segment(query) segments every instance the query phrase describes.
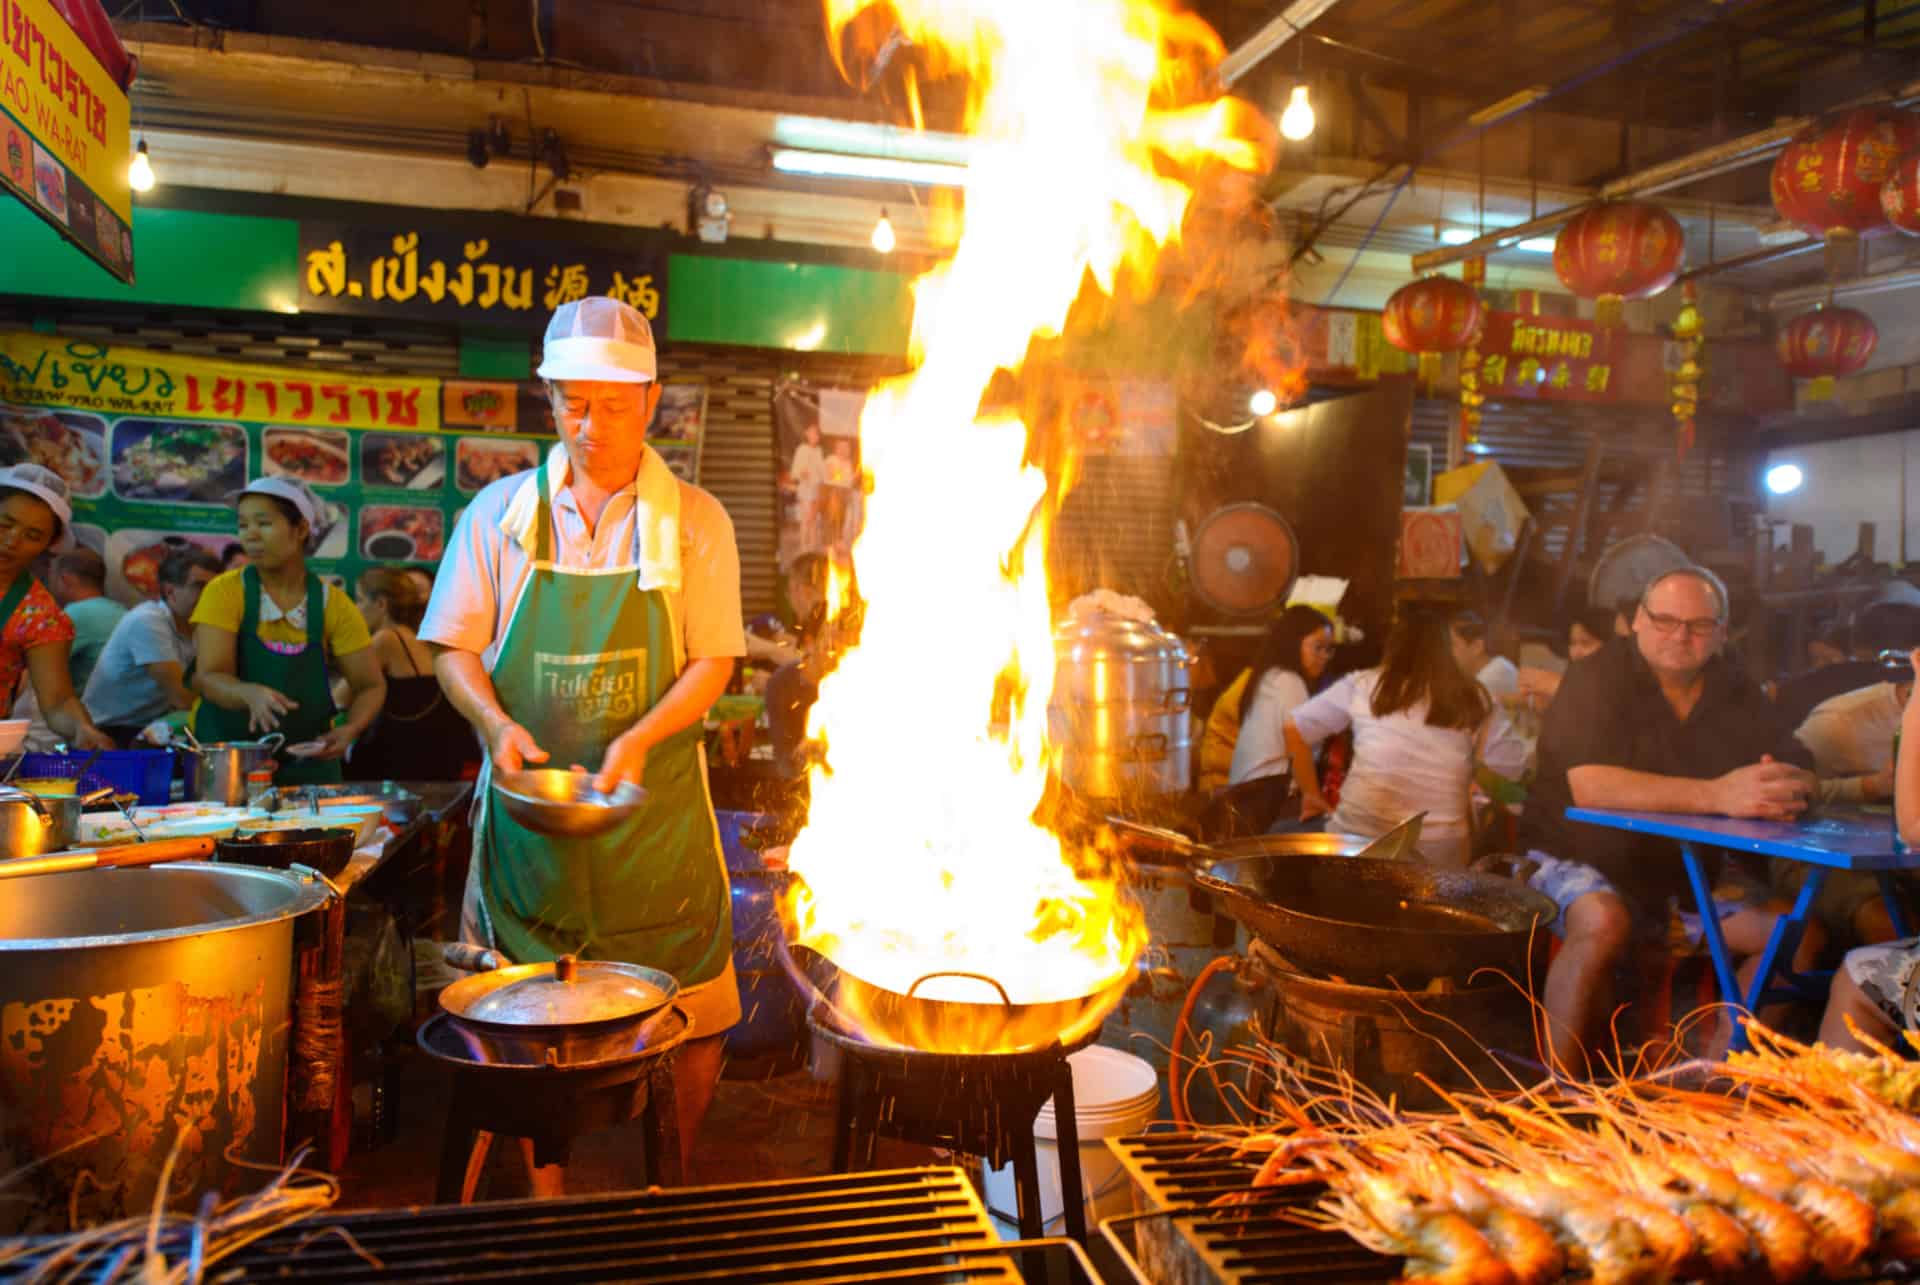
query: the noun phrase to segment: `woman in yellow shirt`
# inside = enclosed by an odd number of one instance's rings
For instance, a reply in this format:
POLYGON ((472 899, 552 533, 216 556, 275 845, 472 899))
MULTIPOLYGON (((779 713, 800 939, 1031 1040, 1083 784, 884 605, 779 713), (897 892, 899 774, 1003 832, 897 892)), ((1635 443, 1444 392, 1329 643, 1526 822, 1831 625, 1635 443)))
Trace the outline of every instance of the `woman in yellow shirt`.
POLYGON ((363 617, 343 591, 326 585, 306 564, 306 553, 320 514, 320 503, 303 481, 270 476, 253 482, 237 495, 238 533, 250 565, 215 577, 206 587, 193 616, 198 652, 195 686, 203 698, 194 713, 194 734, 203 742, 242 740, 277 731, 288 741, 275 782, 283 784, 328 783, 342 779, 341 760, 350 745, 375 720, 385 700, 385 680, 369 646, 370 637, 363 617), (336 728, 328 678, 329 658, 348 681, 351 697, 344 721, 336 728), (320 646, 311 645, 315 619, 319 621, 320 646))

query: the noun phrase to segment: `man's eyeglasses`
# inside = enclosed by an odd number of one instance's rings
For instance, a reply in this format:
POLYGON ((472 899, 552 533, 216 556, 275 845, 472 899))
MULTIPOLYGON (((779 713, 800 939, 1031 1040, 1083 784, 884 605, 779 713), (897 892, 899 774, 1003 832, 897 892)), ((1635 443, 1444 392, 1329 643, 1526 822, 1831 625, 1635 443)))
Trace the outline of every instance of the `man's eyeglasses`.
POLYGON ((1664 636, 1672 636, 1683 629, 1694 639, 1710 638, 1720 627, 1721 621, 1716 618, 1687 619, 1656 613, 1643 607, 1642 610, 1654 631, 1664 636))

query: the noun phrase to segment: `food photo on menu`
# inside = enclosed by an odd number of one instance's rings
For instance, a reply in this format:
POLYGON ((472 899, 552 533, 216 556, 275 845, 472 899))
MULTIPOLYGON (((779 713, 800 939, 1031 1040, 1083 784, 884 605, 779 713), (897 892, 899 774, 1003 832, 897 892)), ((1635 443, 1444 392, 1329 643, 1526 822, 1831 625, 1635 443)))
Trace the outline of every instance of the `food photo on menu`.
POLYGON ((264 472, 268 475, 298 478, 316 487, 343 486, 350 480, 351 452, 348 434, 343 431, 268 426, 263 433, 264 472))
POLYGON ((377 561, 436 561, 444 555, 445 515, 440 509, 395 505, 368 505, 361 508, 359 519, 359 545, 362 556, 377 561))
POLYGON ((362 435, 360 443, 362 485, 413 490, 437 489, 443 484, 445 475, 445 445, 437 435, 417 434, 395 434, 370 432, 362 435))
POLYGON ((111 442, 113 489, 122 499, 215 505, 224 504, 228 495, 247 484, 248 445, 245 430, 235 424, 124 418, 114 424, 111 442))
POLYGON ((199 548, 221 560, 224 567, 240 555, 240 545, 232 532, 185 532, 144 529, 119 529, 106 538, 103 555, 107 568, 106 594, 127 604, 152 598, 157 594, 159 567, 170 554, 188 547, 199 548))
POLYGON ((456 444, 456 480, 459 491, 471 494, 500 479, 537 467, 541 459, 540 446, 537 442, 508 438, 460 437, 456 444))
POLYGON ((0 405, 0 465, 35 463, 61 476, 75 498, 95 498, 107 489, 108 473, 105 421, 91 414, 0 405))

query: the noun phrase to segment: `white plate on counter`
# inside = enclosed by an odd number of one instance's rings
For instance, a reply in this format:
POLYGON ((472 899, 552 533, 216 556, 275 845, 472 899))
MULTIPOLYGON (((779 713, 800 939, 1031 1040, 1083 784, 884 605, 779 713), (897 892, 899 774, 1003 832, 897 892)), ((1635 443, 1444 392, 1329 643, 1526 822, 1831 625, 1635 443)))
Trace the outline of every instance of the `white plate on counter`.
MULTIPOLYGON (((133 809, 132 815, 147 840, 190 837, 227 837, 247 822, 264 818, 265 812, 256 809, 221 807, 209 805, 175 805, 168 807, 146 807, 133 809)), ((77 843, 81 846, 101 846, 140 841, 140 836, 118 812, 96 812, 82 815, 77 843)))

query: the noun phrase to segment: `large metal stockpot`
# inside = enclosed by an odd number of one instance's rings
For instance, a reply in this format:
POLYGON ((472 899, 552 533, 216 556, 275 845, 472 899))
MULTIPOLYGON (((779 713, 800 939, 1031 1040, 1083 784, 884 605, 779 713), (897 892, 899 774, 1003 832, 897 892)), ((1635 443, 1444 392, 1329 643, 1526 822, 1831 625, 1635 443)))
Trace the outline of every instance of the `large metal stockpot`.
POLYGON ((223 804, 232 807, 248 806, 248 773, 272 766, 275 752, 284 744, 285 737, 276 732, 254 741, 201 743, 191 749, 180 748, 192 765, 192 794, 196 800, 223 804))
POLYGON ((1155 623, 1100 613, 1070 620, 1055 634, 1056 674, 1050 713, 1050 731, 1063 750, 1063 778, 1068 787, 1096 799, 1176 793, 1187 790, 1192 776, 1191 657, 1182 641, 1155 623))
POLYGON ((151 867, 28 876, 0 883, 0 1173, 15 1177, 0 1205, 0 1234, 68 1231, 70 1208, 85 1225, 152 1213, 162 1165, 175 1148, 170 1203, 190 1211, 203 1191, 248 1188, 262 1180, 241 1161, 277 1169, 281 1156, 295 920, 326 902, 325 886, 287 874, 244 866, 182 863, 151 867))

